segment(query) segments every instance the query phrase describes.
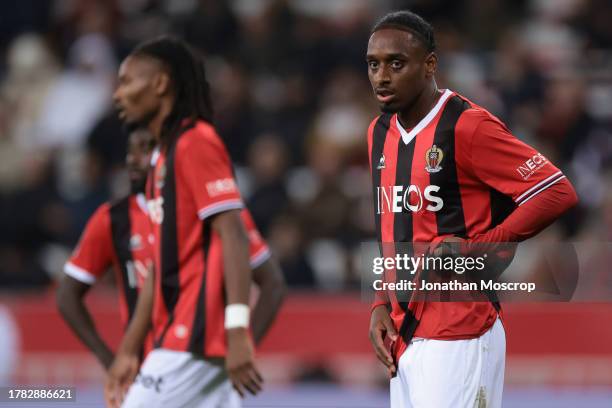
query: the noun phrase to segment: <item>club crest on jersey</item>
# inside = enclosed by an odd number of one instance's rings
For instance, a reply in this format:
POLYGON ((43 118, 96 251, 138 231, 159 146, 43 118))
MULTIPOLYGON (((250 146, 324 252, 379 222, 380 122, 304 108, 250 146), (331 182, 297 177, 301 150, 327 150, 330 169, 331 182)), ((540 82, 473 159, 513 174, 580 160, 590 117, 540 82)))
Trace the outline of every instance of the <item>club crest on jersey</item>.
POLYGON ((440 165, 442 161, 444 156, 443 151, 434 144, 431 148, 427 150, 425 155, 426 165, 425 170, 430 173, 436 173, 443 169, 440 165))
POLYGON ((385 169, 386 167, 385 162, 385 158, 384 154, 382 154, 379 161, 377 168, 378 170, 385 169))
POLYGON ((166 172, 166 166, 164 162, 160 167, 155 180, 156 187, 159 189, 163 188, 165 180, 166 172))

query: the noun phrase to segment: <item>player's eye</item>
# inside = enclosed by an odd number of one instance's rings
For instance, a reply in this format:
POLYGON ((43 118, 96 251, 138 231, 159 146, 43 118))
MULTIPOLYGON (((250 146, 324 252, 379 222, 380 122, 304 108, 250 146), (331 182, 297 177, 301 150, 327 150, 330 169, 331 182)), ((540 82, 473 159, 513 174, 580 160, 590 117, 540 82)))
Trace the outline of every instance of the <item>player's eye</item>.
POLYGON ((391 66, 394 70, 398 70, 403 68, 404 64, 402 61, 398 60, 394 60, 391 62, 391 66))
POLYGON ((369 69, 373 70, 377 69, 379 65, 377 61, 368 61, 368 63, 369 69))

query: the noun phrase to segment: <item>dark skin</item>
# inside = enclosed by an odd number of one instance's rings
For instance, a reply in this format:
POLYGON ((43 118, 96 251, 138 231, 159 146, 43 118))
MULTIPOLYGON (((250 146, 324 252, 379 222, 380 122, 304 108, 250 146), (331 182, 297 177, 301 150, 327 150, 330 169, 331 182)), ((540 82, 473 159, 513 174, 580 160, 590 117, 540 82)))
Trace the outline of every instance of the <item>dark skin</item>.
MULTIPOLYGON (((129 123, 141 124, 147 127, 157 143, 160 143, 162 125, 171 112, 175 102, 172 79, 163 63, 146 56, 130 56, 119 66, 118 85, 114 95, 114 100, 121 119, 129 123)), ((251 279, 249 260, 248 240, 238 209, 217 214, 211 221, 212 228, 220 237, 222 242, 227 300, 228 304, 248 304, 249 290, 251 279)), ((228 350, 225 363, 226 369, 235 389, 243 396, 246 390, 255 395, 261 389, 262 379, 255 365, 253 344, 246 327, 227 330, 227 342, 228 350)), ((107 384, 108 396, 117 392, 117 384, 123 389, 127 379, 134 380, 124 375, 129 369, 129 365, 121 366, 121 362, 128 359, 118 359, 111 369, 107 384)), ((130 358, 137 354, 136 341, 143 333, 133 333, 133 339, 126 335, 119 352, 130 358)), ((137 319, 146 319, 145 313, 137 319)))
MULTIPOLYGON (((406 130, 415 127, 435 105, 442 93, 437 87, 435 77, 437 66, 437 55, 433 52, 429 52, 417 36, 410 32, 395 28, 383 28, 373 33, 369 39, 366 60, 368 67, 368 76, 373 90, 383 112, 397 113, 401 124, 406 130)), ((386 305, 380 305, 373 309, 369 329, 369 337, 377 357, 387 368, 389 376, 394 375, 397 369, 390 352, 384 341, 388 337, 393 344, 398 336, 386 305)), ((446 241, 456 242, 461 238, 449 237, 446 241)))
POLYGON ((442 93, 437 87, 434 76, 437 68, 437 57, 435 53, 427 51, 422 42, 413 34, 403 30, 387 28, 375 32, 369 39, 366 60, 368 67, 368 76, 374 92, 382 111, 397 113, 402 126, 407 129, 414 127, 431 109, 442 93))
MULTIPOLYGON (((109 368, 115 355, 101 337, 97 330, 84 301, 86 295, 92 286, 77 280, 65 274, 58 287, 56 300, 59 312, 72 330, 88 349, 92 351, 105 369, 109 368)), ((148 169, 150 137, 146 131, 136 131, 131 133, 128 142, 128 151, 126 160, 131 186, 133 193, 143 192, 148 169)))

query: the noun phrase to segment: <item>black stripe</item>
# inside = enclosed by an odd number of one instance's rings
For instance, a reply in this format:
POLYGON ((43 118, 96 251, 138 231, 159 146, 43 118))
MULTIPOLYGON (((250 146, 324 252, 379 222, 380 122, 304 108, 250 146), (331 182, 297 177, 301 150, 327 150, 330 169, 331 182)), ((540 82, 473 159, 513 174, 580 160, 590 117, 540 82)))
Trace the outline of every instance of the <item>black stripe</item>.
POLYGON ((206 325, 206 293, 207 271, 207 265, 212 235, 212 229, 209 220, 205 219, 202 226, 203 254, 204 260, 203 258, 204 267, 201 285, 199 291, 196 306, 195 304, 196 311, 194 317, 189 344, 189 351, 195 354, 204 356, 206 353, 205 345, 206 325))
POLYGON ((489 228, 493 228, 503 222, 517 206, 515 204, 512 198, 494 189, 490 189, 490 198, 491 220, 491 224, 489 228))
MULTIPOLYGON (((494 189, 490 189, 490 199, 491 223, 489 228, 493 228, 503 222, 514 210, 517 206, 511 197, 504 194, 494 189)), ((495 292, 495 291, 484 290, 485 293, 498 313, 501 309, 501 305, 495 292)), ((497 279, 509 265, 512 260, 509 260, 507 264, 494 265, 495 270, 489 272, 493 275, 486 278, 490 279, 493 278, 497 279)), ((505 245, 516 245, 513 243, 509 243, 505 245)))
POLYGON ((437 194, 443 201, 443 208, 436 212, 436 217, 438 236, 449 234, 466 238, 467 234, 464 214, 461 201, 460 188, 457 173, 455 154, 455 126, 462 112, 469 108, 469 104, 458 96, 454 96, 448 100, 441 117, 436 127, 433 144, 443 152, 443 157, 440 163, 441 170, 437 172, 430 172, 430 184, 439 186, 440 190, 437 194))
MULTIPOLYGON (((378 209, 379 202, 378 187, 380 187, 381 179, 381 169, 378 168, 380 161, 384 151, 384 147, 388 130, 390 125, 391 114, 383 114, 378 119, 373 130, 371 154, 371 166, 374 210, 375 224, 379 245, 382 243, 381 218, 378 209)), ((382 255, 382 246, 380 249, 382 255)))
MULTIPOLYGON (((394 214, 393 242, 395 243, 395 254, 404 255, 412 256, 414 251, 412 244, 413 238, 413 213, 402 204, 402 212, 394 214)), ((403 187, 405 194, 411 184, 411 173, 416 141, 414 140, 407 145, 400 136, 398 143, 398 149, 396 161, 396 170, 395 185, 403 187)), ((408 304, 410 293, 406 291, 398 291, 397 293, 399 306, 405 311, 408 309, 408 304)), ((417 276, 404 268, 396 272, 396 281, 407 280, 413 280, 417 276)), ((406 195, 407 200, 410 198, 406 195)))
POLYGON ((174 310, 178 301, 180 293, 177 229, 176 196, 175 157, 176 140, 169 147, 167 153, 165 163, 165 175, 161 193, 163 200, 163 219, 161 227, 161 267, 160 271, 161 279, 161 288, 162 296, 169 318, 166 326, 156 343, 161 345, 168 329, 172 324, 174 320, 174 310))
POLYGON ((121 284, 123 292, 124 299, 128 309, 128 321, 132 319, 137 301, 138 291, 136 286, 130 287, 128 263, 133 261, 132 253, 130 248, 131 228, 131 222, 129 214, 130 204, 129 196, 113 204, 110 208, 110 214, 112 238, 113 246, 119 263, 121 284))

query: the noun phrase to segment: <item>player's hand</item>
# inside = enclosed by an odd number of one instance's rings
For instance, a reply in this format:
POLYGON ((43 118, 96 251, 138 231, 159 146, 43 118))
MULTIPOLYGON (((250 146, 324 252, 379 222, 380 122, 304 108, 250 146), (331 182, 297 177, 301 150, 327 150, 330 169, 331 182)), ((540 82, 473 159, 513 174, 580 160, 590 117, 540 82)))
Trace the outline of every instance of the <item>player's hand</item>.
POLYGON ((391 377, 395 374, 397 368, 396 368, 390 352, 384 342, 385 337, 391 338, 390 339, 393 344, 397 340, 398 336, 386 306, 381 305, 374 308, 372 312, 369 331, 369 336, 377 357, 387 368, 391 377))
POLYGON ((104 390, 105 401, 108 408, 119 408, 130 386, 138 373, 140 360, 137 355, 126 354, 122 353, 117 355, 107 373, 104 390))
POLYGON ((452 256, 456 256, 464 249, 461 244, 466 241, 462 238, 454 236, 449 236, 440 242, 437 247, 433 249, 433 255, 439 257, 452 256))
POLYGON ((246 328, 235 328, 227 330, 228 350, 225 363, 227 372, 234 387, 241 397, 245 397, 245 390, 255 395, 262 389, 263 379, 256 367, 254 361, 254 346, 246 328))

